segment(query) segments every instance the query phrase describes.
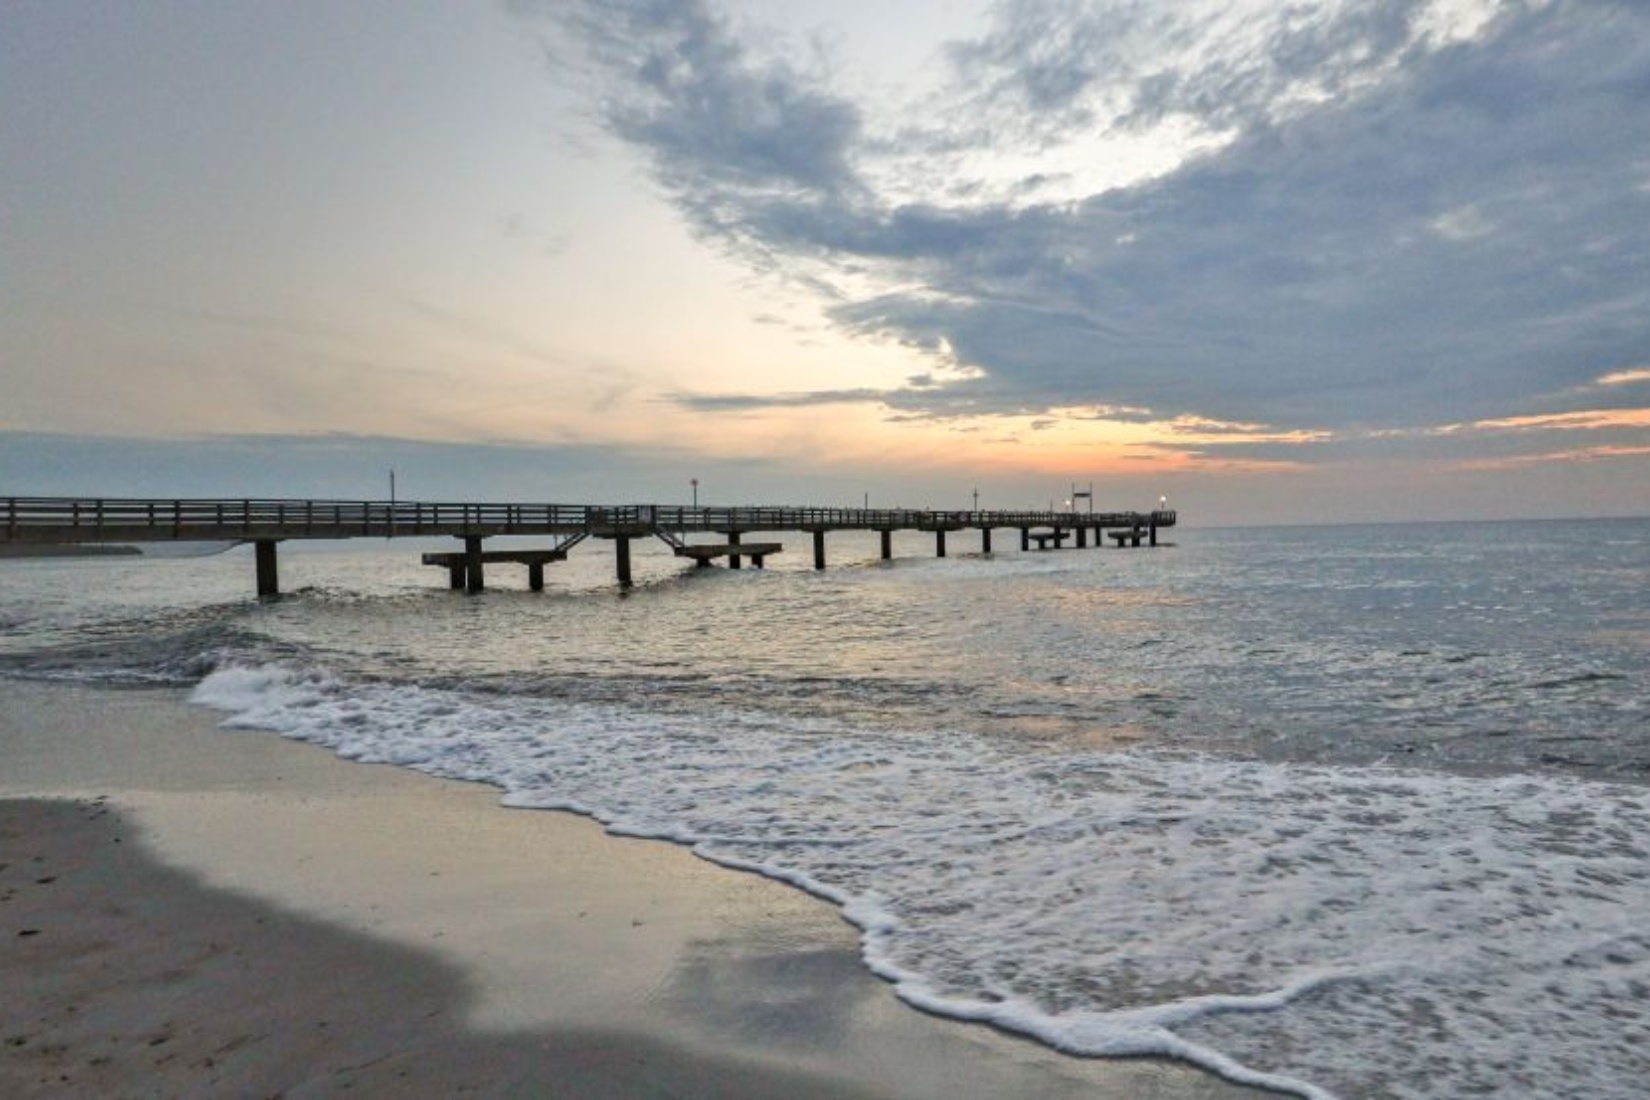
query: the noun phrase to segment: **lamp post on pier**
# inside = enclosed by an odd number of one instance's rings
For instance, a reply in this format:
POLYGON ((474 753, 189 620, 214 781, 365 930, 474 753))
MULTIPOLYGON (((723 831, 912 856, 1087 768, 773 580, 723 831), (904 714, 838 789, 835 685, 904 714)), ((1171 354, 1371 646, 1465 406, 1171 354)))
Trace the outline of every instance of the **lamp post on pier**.
POLYGON ((1072 486, 1070 499, 1068 503, 1071 509, 1075 514, 1078 499, 1087 499, 1087 512, 1092 515, 1093 511, 1093 488, 1091 482, 1087 490, 1078 490, 1074 483, 1072 486))
POLYGON ((698 508, 698 498, 697 493, 700 480, 696 477, 690 478, 690 483, 692 490, 692 507, 698 508))

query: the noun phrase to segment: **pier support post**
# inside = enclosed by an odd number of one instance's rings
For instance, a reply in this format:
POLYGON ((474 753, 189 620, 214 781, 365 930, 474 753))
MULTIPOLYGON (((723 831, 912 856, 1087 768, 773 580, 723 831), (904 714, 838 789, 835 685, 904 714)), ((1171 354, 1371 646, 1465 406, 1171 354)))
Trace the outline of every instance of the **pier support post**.
POLYGON ((1087 548, 1087 529, 1083 527, 1076 527, 1076 548, 1081 549, 1087 548))
POLYGON ((529 589, 534 592, 542 592, 544 587, 544 567, 542 562, 528 562, 528 569, 529 589))
MULTIPOLYGON (((741 556, 737 553, 730 553, 728 560, 728 565, 730 569, 737 570, 741 568, 742 562, 741 556)), ((730 546, 736 546, 740 545, 741 539, 740 531, 729 531, 727 534, 727 540, 730 546)))
POLYGON ((1157 537, 1157 518, 1154 512, 1150 520, 1149 535, 1149 544, 1153 547, 1158 546, 1157 537))
POLYGON ((630 588, 633 584, 630 551, 630 537, 625 535, 617 535, 614 540, 615 546, 616 571, 618 584, 623 588, 630 588))
POLYGON ((1030 528, 1020 527, 1020 548, 1022 552, 1028 552, 1030 549, 1030 528))
POLYGON ((449 582, 451 590, 456 591, 464 588, 466 570, 465 565, 461 562, 449 566, 449 582))
POLYGON ((484 590, 484 575, 482 557, 482 548, 483 536, 463 536, 465 557, 466 591, 471 594, 479 593, 484 590))
POLYGON ((276 540, 259 539, 254 544, 257 593, 259 597, 273 597, 279 595, 276 540))
POLYGON ((813 542, 814 570, 822 570, 826 569, 825 542, 825 532, 821 530, 812 531, 813 542))
POLYGON ((754 568, 761 570, 765 568, 764 560, 766 555, 756 554, 751 555, 751 561, 754 568))
POLYGON ((982 538, 982 553, 989 554, 992 552, 991 528, 982 528, 981 534, 982 538))
POLYGON ((881 560, 890 560, 892 557, 891 530, 879 530, 880 544, 880 552, 881 560))
POLYGON ((946 550, 945 531, 942 529, 935 532, 936 538, 936 557, 941 558, 946 557, 946 550))

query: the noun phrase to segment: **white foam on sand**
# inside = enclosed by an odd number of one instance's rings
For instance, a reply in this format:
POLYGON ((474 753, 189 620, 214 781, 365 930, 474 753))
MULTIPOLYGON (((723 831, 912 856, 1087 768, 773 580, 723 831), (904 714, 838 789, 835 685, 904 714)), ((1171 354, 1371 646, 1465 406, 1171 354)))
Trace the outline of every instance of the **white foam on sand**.
POLYGON ((747 713, 649 714, 617 707, 341 681, 324 673, 263 666, 220 668, 197 686, 194 701, 229 712, 230 721, 333 747, 340 755, 498 785, 511 805, 577 809, 621 832, 676 840, 721 863, 759 871, 835 901, 862 930, 866 962, 919 1008, 1023 1032, 1072 1054, 1171 1054, 1236 1080, 1314 1097, 1373 1095, 1420 1098, 1488 1092, 1529 1097, 1639 1097, 1650 1064, 1650 936, 1640 926, 1650 907, 1650 790, 1556 778, 1473 778, 1130 754, 941 731, 868 731, 747 713))

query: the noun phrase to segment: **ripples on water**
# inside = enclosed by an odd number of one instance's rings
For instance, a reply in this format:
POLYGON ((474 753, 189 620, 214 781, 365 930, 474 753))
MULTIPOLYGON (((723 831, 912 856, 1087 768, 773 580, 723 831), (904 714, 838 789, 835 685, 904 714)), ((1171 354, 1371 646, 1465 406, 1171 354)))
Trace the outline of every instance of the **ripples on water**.
POLYGON ((286 600, 252 602, 246 552, 204 562, 7 563, 0 599, 0 666, 19 674, 185 683, 236 721, 331 745, 347 755, 496 783, 516 805, 576 807, 627 831, 675 838, 722 862, 761 869, 837 900, 866 931, 867 960, 916 1004, 1029 1032, 1061 1048, 1088 1053, 1165 1052, 1311 1095, 1422 1097, 1474 1095, 1639 1097, 1650 1066, 1650 943, 1638 926, 1650 908, 1650 523, 1599 522, 1178 533, 1176 549, 958 556, 935 562, 926 537, 896 543, 903 560, 876 564, 874 539, 831 536, 832 570, 812 573, 800 541, 767 572, 683 571, 672 558, 638 555, 639 588, 618 596, 600 544, 547 571, 551 591, 532 595, 509 566, 490 570, 486 595, 454 595, 408 546, 282 551, 286 600))

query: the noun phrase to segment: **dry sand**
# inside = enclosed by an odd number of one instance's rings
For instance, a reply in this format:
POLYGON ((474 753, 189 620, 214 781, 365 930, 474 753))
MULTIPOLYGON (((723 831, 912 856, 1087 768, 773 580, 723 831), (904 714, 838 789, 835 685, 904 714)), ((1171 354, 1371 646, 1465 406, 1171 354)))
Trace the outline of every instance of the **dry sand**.
POLYGON ((0 681, 0 944, 0 1097, 834 1097, 1231 1099, 1264 1096, 1170 1062, 1072 1059, 988 1028, 929 1017, 906 1007, 859 963, 857 933, 828 906, 776 882, 711 866, 674 845, 614 838, 575 815, 502 809, 493 790, 340 759, 268 734, 218 730, 213 714, 184 704, 180 694, 0 681))

